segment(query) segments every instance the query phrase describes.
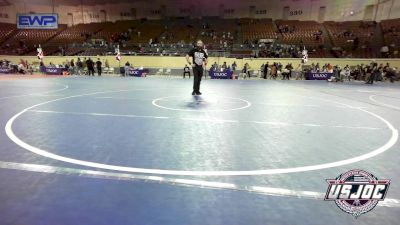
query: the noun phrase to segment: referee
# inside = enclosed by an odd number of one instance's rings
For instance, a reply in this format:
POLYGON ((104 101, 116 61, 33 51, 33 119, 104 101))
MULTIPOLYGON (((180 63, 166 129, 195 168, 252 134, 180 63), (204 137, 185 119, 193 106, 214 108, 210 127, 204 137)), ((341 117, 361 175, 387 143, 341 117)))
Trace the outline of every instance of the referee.
POLYGON ((204 45, 202 41, 198 40, 196 44, 196 47, 190 50, 188 54, 186 55, 186 59, 189 65, 192 65, 193 69, 194 80, 193 89, 192 95, 201 95, 200 89, 200 85, 201 79, 203 75, 203 63, 207 64, 207 54, 204 50, 204 45), (192 56, 192 62, 188 59, 192 56))

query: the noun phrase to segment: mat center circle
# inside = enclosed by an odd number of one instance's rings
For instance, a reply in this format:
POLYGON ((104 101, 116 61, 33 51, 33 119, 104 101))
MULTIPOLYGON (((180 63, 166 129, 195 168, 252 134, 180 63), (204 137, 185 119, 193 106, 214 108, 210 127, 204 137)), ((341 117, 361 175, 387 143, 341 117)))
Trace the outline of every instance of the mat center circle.
POLYGON ((153 105, 159 108, 170 110, 179 111, 196 111, 203 112, 230 111, 239 110, 247 108, 251 106, 250 102, 246 100, 238 98, 212 95, 211 96, 206 96, 172 96, 156 98, 152 102, 153 105))

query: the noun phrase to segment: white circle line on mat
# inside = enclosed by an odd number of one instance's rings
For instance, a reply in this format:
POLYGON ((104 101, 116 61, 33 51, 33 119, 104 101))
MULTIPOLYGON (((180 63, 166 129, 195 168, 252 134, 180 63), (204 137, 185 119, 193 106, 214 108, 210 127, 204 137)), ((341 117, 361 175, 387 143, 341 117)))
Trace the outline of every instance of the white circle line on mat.
POLYGON ((39 93, 35 93, 20 95, 8 96, 0 97, 0 100, 3 99, 17 98, 21 97, 32 96, 39 96, 48 94, 53 93, 60 92, 65 90, 69 88, 69 86, 67 85, 63 85, 57 84, 55 85, 64 86, 64 88, 59 89, 51 91, 43 92, 39 93))
POLYGON ((163 97, 157 98, 152 101, 152 104, 157 107, 164 109, 176 111, 186 111, 205 112, 217 112, 232 111, 239 110, 247 108, 251 106, 251 103, 248 101, 243 99, 237 98, 220 96, 219 98, 224 98, 238 100, 243 102, 247 104, 245 106, 229 109, 224 109, 206 110, 188 109, 183 109, 168 107, 158 104, 158 102, 165 99, 171 98, 182 97, 180 96, 170 96, 166 97, 163 97))
MULTIPOLYGON (((391 131, 391 137, 384 145, 372 151, 362 155, 347 159, 333 162, 314 165, 276 169, 272 169, 237 171, 190 171, 174 170, 154 169, 131 167, 111 165, 87 161, 71 158, 55 154, 31 145, 23 141, 15 135, 12 126, 16 119, 27 111, 39 106, 54 102, 72 98, 99 94, 106 93, 111 93, 128 91, 130 90, 119 90, 115 91, 110 91, 98 92, 76 95, 51 100, 28 107, 16 114, 8 120, 5 127, 5 131, 8 137, 15 143, 21 147, 31 152, 41 156, 73 164, 96 168, 116 171, 136 173, 168 175, 191 176, 239 176, 262 175, 281 174, 302 172, 319 170, 352 164, 361 161, 374 157, 390 149, 398 140, 398 131, 392 124, 382 117, 372 112, 360 108, 356 108, 346 104, 335 102, 344 106, 345 105, 352 109, 356 109, 371 115, 384 123, 391 131)), ((312 98, 319 99, 314 97, 309 97, 312 98)), ((320 99, 324 101, 326 99, 320 99)), ((334 102, 330 100, 326 101, 334 102)))
MULTIPOLYGON (((382 106, 384 106, 394 109, 400 110, 400 107, 384 103, 375 99, 376 96, 381 96, 379 95, 371 95, 370 94, 369 99, 372 101, 382 106)), ((385 97, 384 95, 383 97, 385 97)))

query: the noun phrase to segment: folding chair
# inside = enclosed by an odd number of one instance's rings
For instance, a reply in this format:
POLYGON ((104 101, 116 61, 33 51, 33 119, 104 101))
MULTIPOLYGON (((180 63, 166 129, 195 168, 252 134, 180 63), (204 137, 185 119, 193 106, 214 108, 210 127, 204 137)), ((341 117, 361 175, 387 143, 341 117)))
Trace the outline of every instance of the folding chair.
POLYGON ((164 73, 164 72, 163 68, 162 68, 158 69, 158 71, 156 73, 156 75, 163 75, 164 73))
POLYGON ((171 69, 169 68, 167 69, 166 70, 165 75, 169 76, 170 78, 171 74, 171 69))

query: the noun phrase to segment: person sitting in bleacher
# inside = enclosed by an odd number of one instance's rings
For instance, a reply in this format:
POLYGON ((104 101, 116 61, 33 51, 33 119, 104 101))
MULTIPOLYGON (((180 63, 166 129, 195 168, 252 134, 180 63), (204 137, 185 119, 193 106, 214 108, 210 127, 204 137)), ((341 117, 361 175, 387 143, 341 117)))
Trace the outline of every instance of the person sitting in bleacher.
POLYGON ((221 67, 222 69, 226 69, 227 67, 227 63, 225 61, 221 67))
POLYGON ((32 64, 28 64, 27 67, 27 72, 31 75, 33 75, 33 70, 34 72, 33 65, 32 64))
POLYGON ((21 63, 19 64, 18 65, 18 73, 23 74, 27 73, 26 72, 23 64, 21 63))
POLYGON ((397 74, 396 68, 388 68, 387 67, 386 72, 384 76, 385 78, 390 80, 391 84, 392 83, 396 80, 397 76, 396 78, 396 72, 397 74))
POLYGON ((348 79, 349 82, 351 78, 350 73, 350 69, 348 65, 346 65, 342 71, 340 73, 340 81, 344 82, 343 81, 343 79, 348 79))
POLYGON ((338 82, 340 79, 340 71, 341 73, 340 67, 336 65, 336 66, 333 67, 333 73, 331 77, 332 78, 327 79, 328 82, 338 82))
POLYGON ((211 68, 211 69, 215 71, 216 70, 218 69, 218 65, 215 61, 214 63, 211 68))
POLYGON ((187 73, 190 79, 190 69, 187 65, 186 63, 184 69, 183 73, 183 77, 184 79, 187 73))
POLYGON ((232 70, 235 71, 237 67, 236 61, 234 61, 232 65, 232 70))

